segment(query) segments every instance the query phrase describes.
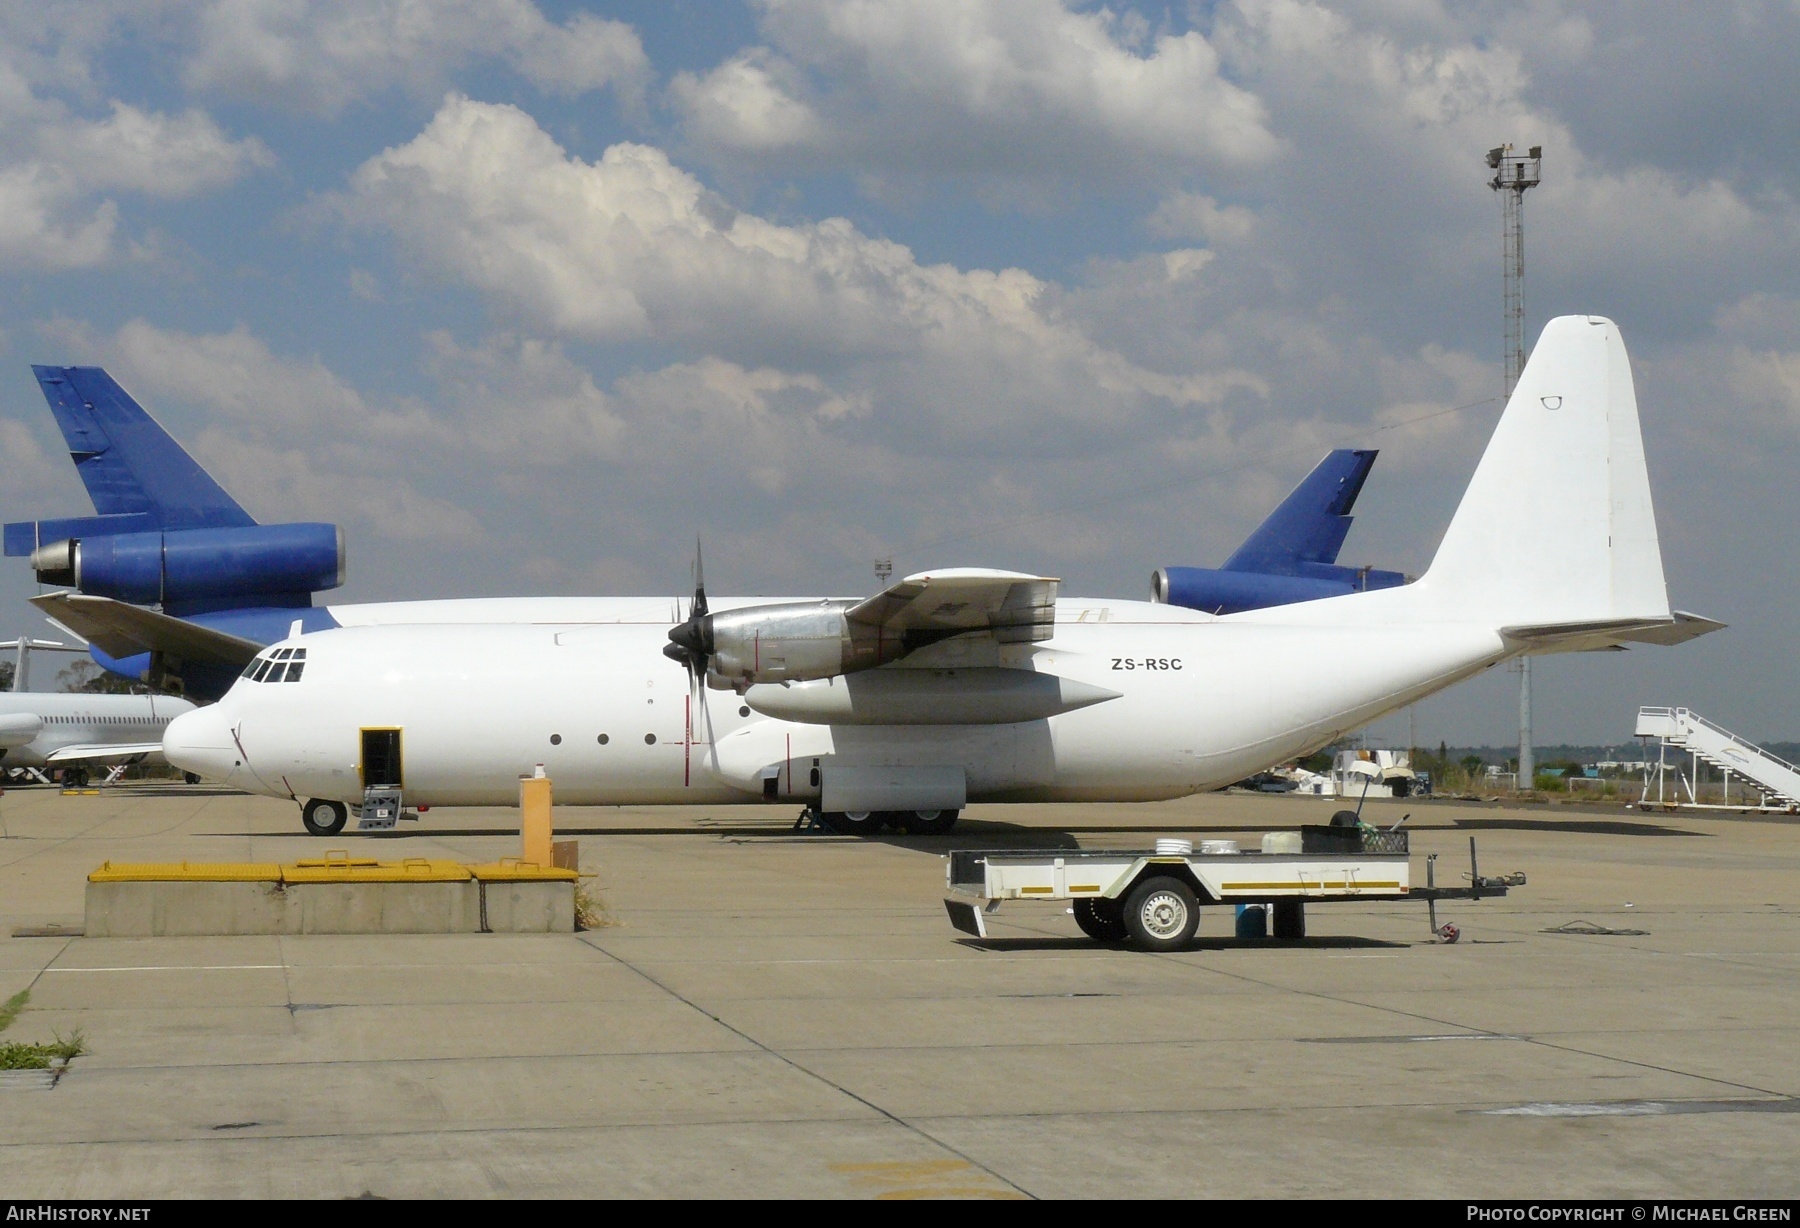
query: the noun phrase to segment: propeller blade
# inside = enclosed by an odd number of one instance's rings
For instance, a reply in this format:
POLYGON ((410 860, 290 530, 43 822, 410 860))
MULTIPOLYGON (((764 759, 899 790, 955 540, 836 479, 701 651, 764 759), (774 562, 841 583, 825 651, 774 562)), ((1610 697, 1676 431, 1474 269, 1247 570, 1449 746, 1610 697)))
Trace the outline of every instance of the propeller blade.
POLYGON ((695 596, 690 612, 690 618, 697 619, 705 617, 709 611, 705 592, 701 541, 697 536, 696 541, 695 568, 695 596))

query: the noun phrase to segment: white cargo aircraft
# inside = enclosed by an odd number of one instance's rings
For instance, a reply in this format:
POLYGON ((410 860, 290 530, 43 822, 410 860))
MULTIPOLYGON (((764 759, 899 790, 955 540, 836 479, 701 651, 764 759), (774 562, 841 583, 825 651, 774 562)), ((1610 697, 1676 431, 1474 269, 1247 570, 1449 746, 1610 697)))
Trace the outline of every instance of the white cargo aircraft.
POLYGON ((162 755, 164 730, 175 717, 193 710, 195 705, 183 699, 153 695, 111 695, 80 693, 0 692, 0 768, 29 770, 41 778, 45 768, 64 768, 66 783, 84 783, 91 767, 101 764, 127 764, 162 755))
POLYGON ((1548 324, 1426 575, 1410 585, 1218 617, 1161 603, 1060 597, 1054 578, 962 568, 911 575, 868 600, 705 600, 703 585, 686 611, 664 598, 484 600, 333 609, 348 626, 292 637, 262 651, 220 702, 176 719, 163 739, 171 763, 254 792, 296 799, 314 833, 334 833, 371 789, 401 789, 408 805, 511 805, 520 776, 543 764, 561 802, 580 805, 806 802, 838 831, 946 831, 967 801, 1142 801, 1218 787, 1301 753, 1516 655, 1678 642, 1721 625, 1669 610, 1630 369, 1617 326, 1603 318, 1569 315, 1548 324))

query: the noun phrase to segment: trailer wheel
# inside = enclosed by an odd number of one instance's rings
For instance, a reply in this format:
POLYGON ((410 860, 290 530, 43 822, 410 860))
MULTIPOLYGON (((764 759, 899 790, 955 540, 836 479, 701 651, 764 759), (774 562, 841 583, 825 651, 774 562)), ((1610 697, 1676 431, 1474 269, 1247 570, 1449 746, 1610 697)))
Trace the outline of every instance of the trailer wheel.
POLYGON ((339 833, 345 826, 348 817, 347 808, 341 803, 325 799, 310 799, 303 808, 302 815, 303 823, 308 832, 316 836, 330 836, 339 833))
POLYGON ((1199 910, 1197 898, 1191 888, 1179 879, 1159 876, 1142 881, 1128 894, 1123 911, 1123 921, 1134 946, 1148 951, 1172 951, 1182 949, 1188 945, 1197 929, 1199 910))
POLYGON ((900 825, 908 835, 939 835, 949 833, 959 817, 959 811, 954 809, 920 810, 899 812, 897 816, 900 825))
POLYGON ((1077 924, 1084 934, 1097 941, 1111 943, 1124 941, 1129 936, 1124 918, 1123 906, 1119 900, 1102 897, 1085 897, 1074 900, 1072 911, 1077 924))
POLYGON ((1285 941, 1297 941, 1305 938, 1305 927, 1304 904, 1299 899, 1278 900, 1273 903, 1272 924, 1272 934, 1275 939, 1285 941))
POLYGON ((857 836, 870 836, 879 833, 884 824, 882 812, 857 811, 853 812, 820 812, 819 819, 823 824, 838 834, 857 836))

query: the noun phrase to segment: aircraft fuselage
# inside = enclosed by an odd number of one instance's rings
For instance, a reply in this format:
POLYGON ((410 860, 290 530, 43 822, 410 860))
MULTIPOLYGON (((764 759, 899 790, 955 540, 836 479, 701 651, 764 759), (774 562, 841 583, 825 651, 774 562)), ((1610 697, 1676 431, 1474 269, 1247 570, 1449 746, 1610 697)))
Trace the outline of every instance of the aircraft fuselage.
POLYGON ((1072 599, 1059 600, 1053 639, 1001 648, 975 637, 946 641, 907 658, 901 669, 1003 664, 1057 675, 1117 692, 1117 698, 1040 720, 980 725, 824 725, 766 718, 731 690, 694 690, 683 667, 662 655, 671 619, 667 602, 558 599, 543 610, 585 621, 532 622, 529 602, 471 602, 492 618, 510 605, 511 622, 347 626, 286 641, 306 649, 305 675, 296 683, 240 680, 220 702, 185 719, 169 734, 173 762, 258 793, 359 801, 362 729, 401 729, 405 796, 412 805, 505 805, 517 801, 516 778, 543 763, 561 803, 595 805, 812 801, 819 796, 815 765, 941 765, 964 770, 970 801, 1137 801, 1175 797, 1218 786, 1309 749, 1502 659, 1510 650, 1492 629, 1463 625, 1388 627, 1261 625, 1151 603, 1072 599))

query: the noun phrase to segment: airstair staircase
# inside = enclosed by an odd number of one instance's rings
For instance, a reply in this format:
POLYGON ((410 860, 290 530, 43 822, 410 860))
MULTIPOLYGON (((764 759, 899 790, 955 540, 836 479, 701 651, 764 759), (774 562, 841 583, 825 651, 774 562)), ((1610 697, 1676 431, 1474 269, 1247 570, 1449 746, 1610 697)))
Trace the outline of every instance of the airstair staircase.
POLYGON ((1764 795, 1763 808, 1792 809, 1800 806, 1800 768, 1685 708, 1642 707, 1637 717, 1636 736, 1659 738, 1664 746, 1679 748, 1727 773, 1739 775, 1756 786, 1764 795))

